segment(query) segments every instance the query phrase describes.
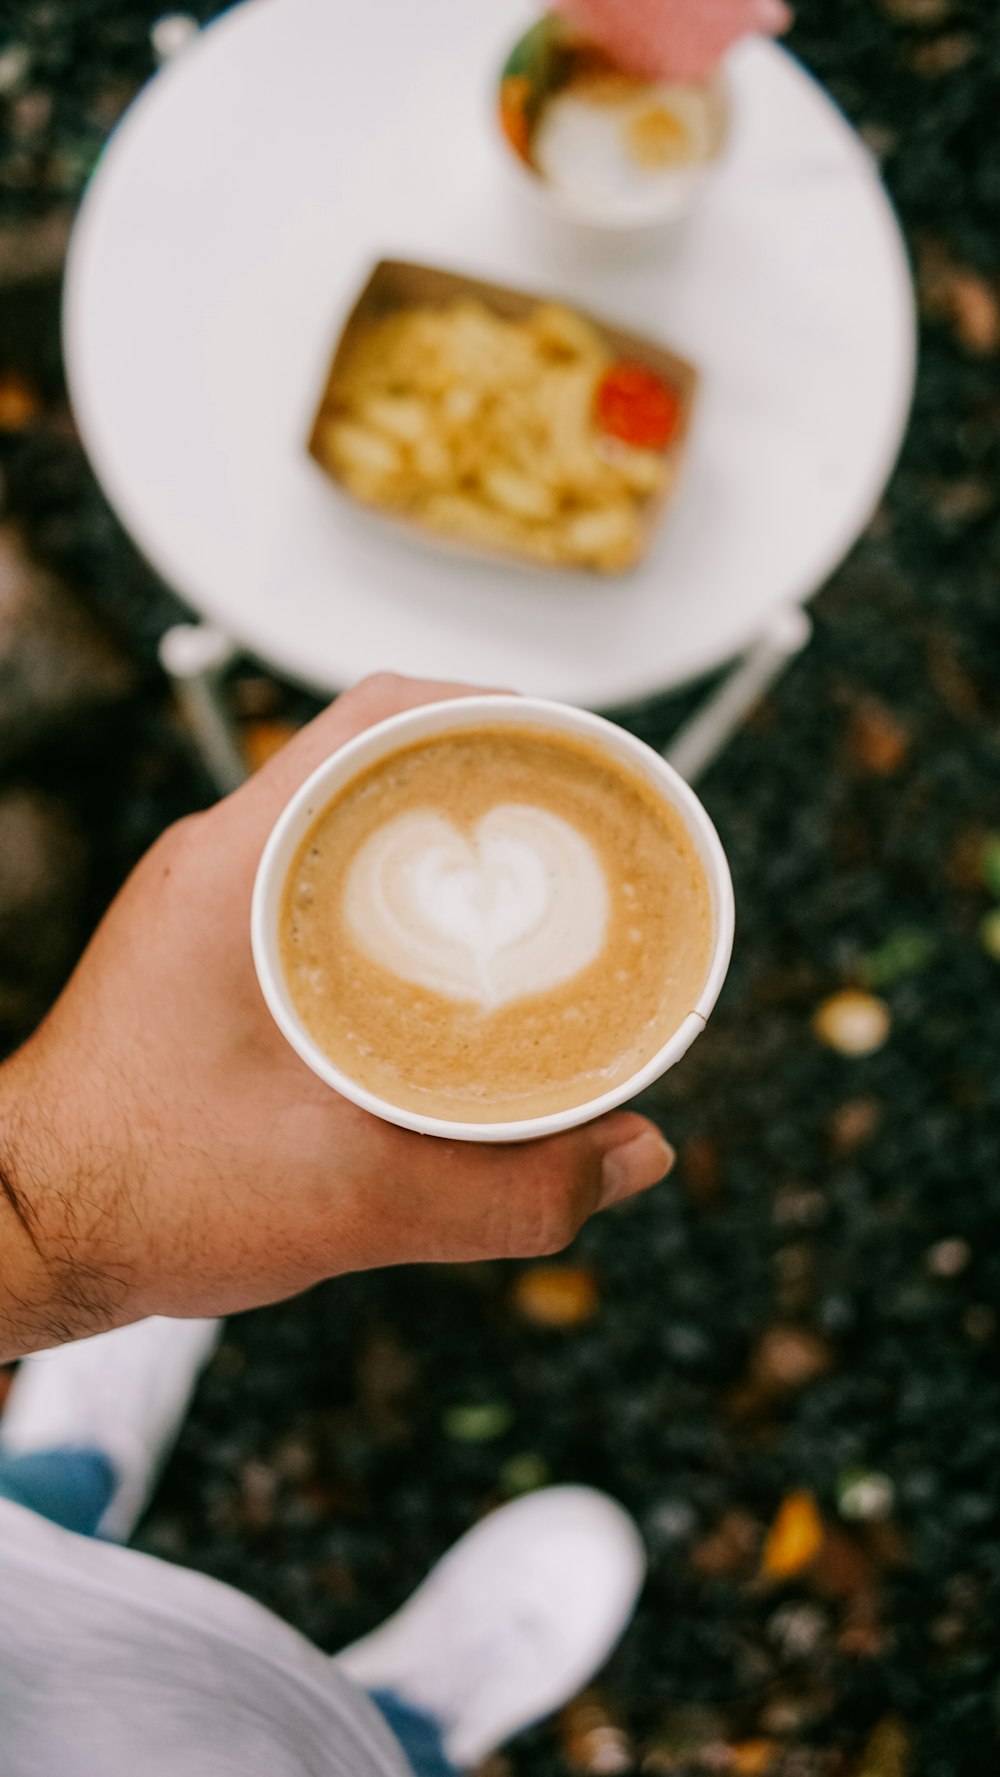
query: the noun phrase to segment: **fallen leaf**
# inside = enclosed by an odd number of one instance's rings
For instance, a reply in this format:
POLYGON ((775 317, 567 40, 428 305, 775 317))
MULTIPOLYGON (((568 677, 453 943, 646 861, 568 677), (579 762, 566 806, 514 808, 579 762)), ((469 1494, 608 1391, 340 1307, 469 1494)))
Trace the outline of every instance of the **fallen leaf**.
POLYGON ((1000 834, 993 832, 985 836, 981 843, 981 849, 979 862, 982 881, 991 893, 1000 899, 1000 834))
POLYGON ((883 10, 896 22, 917 26, 934 25, 942 22, 954 11, 953 0, 881 0, 883 10))
POLYGON ((876 1570, 872 1558, 857 1539, 835 1523, 825 1525, 825 1535, 810 1576, 810 1587, 821 1596, 832 1599, 845 1598, 857 1593, 874 1590, 876 1582, 876 1570))
POLYGON ((946 243, 938 237, 924 237, 918 244, 918 285, 922 309, 928 317, 952 325, 964 348, 974 355, 990 355, 1000 347, 1000 305, 994 285, 985 277, 973 269, 955 262, 946 243))
POLYGON ((678 1176, 683 1189, 697 1207, 707 1209, 715 1206, 721 1194, 721 1182, 718 1150, 714 1141, 707 1137, 694 1137, 682 1145, 679 1155, 678 1176))
POLYGON ((724 1513, 713 1531, 696 1545, 690 1554, 690 1564, 695 1571, 705 1577, 725 1577, 747 1566, 756 1553, 761 1537, 761 1525, 752 1515, 738 1508, 731 1508, 724 1513))
POLYGON ((628 1736, 601 1697, 595 1691, 585 1691, 564 1707, 558 1718, 557 1728, 560 1753, 570 1769, 584 1777, 613 1777, 613 1774, 630 1770, 634 1764, 633 1750, 628 1736))
POLYGON ((855 769, 877 776, 890 776, 895 774, 905 762, 910 752, 911 738, 901 719, 880 700, 870 696, 862 699, 853 708, 848 723, 846 737, 848 761, 855 769))
POLYGON ((828 1202, 822 1190, 793 1184, 776 1188, 772 1211, 773 1220, 778 1227, 807 1228, 813 1227, 824 1220, 828 1212, 828 1202))
POLYGON ((815 1249, 809 1241, 799 1241, 782 1246, 774 1251, 773 1260, 776 1282, 776 1307, 781 1314, 794 1315, 807 1312, 813 1298, 813 1276, 815 1264, 815 1249))
POLYGON ((600 1300, 597 1282, 593 1272, 581 1266, 559 1265, 539 1265, 522 1272, 515 1282, 511 1294, 512 1303, 519 1316, 533 1324, 550 1328, 570 1328, 591 1320, 597 1312, 600 1300))
POLYGON ((925 1253, 925 1263, 928 1270, 932 1275, 945 1279, 950 1279, 959 1275, 968 1265, 972 1256, 971 1246, 961 1237, 950 1237, 937 1242, 925 1253))
POLYGON ((809 1491, 799 1490, 787 1496, 780 1507, 766 1537, 761 1564, 761 1574, 771 1580, 784 1580, 799 1574, 813 1562, 823 1546, 825 1531, 814 1496, 809 1491))
POLYGON ((880 946, 862 959, 861 972, 865 985, 870 988, 882 987, 898 979, 918 972, 923 969, 934 956, 937 946, 936 941, 930 933, 915 927, 901 927, 888 935, 880 946))
POLYGON ((977 356, 993 355, 1000 347, 1000 307, 994 287, 975 271, 955 269, 950 280, 949 305, 952 322, 961 343, 970 354, 977 356))
POLYGON ((877 1098, 870 1096, 861 1096, 844 1101, 832 1114, 827 1126, 831 1146, 837 1154, 847 1155, 855 1152, 873 1138, 882 1120, 882 1105, 877 1098))
POLYGON ((861 1057, 875 1052, 885 1044, 890 1033, 891 1023, 889 1009, 882 999, 861 990, 845 989, 829 997, 817 1009, 811 1025, 816 1036, 827 1046, 846 1056, 861 1057))
POLYGON ((825 1340, 809 1329, 789 1324, 772 1326, 762 1335, 752 1354, 750 1362, 750 1376, 752 1384, 770 1394, 801 1388, 831 1368, 835 1353, 825 1340))
POLYGON ((516 1496, 535 1490, 546 1485, 550 1479, 549 1465, 542 1456, 534 1452, 529 1451, 516 1454, 505 1462, 500 1471, 500 1483, 505 1495, 516 1496))
POLYGON ((848 1657, 856 1659, 881 1659, 894 1644, 895 1637, 877 1617, 870 1620, 848 1621, 838 1635, 836 1644, 838 1652, 848 1657))
POLYGON ((504 1435, 514 1423, 514 1413, 510 1406, 502 1402, 456 1404, 446 1410, 441 1419, 445 1435, 453 1441, 475 1443, 492 1441, 504 1435))
POLYGON ((296 725, 282 720, 260 720, 249 723, 243 730, 241 738, 245 760, 251 773, 256 772, 280 751, 298 732, 296 725))
POLYGON ((8 372, 0 377, 0 431, 13 433, 22 430, 39 411, 41 404, 38 392, 31 383, 17 372, 8 372))
POLYGON ((973 521, 991 510, 996 502, 996 489, 986 477, 970 476, 964 478, 932 481, 928 486, 928 494, 935 516, 942 522, 948 524, 960 524, 973 521))
POLYGON ((907 1777, 911 1767, 909 1736, 900 1718, 891 1715, 882 1718, 871 1733, 860 1759, 851 1777, 907 1777))
POLYGON ((973 55, 977 47, 975 38, 971 34, 955 32, 935 38, 912 49, 906 59, 911 70, 923 78, 934 78, 954 72, 965 65, 973 55))
POLYGON ((734 1744, 729 1749, 731 1757, 731 1769, 741 1777, 764 1777, 773 1769, 781 1749, 778 1742, 770 1739, 759 1738, 734 1744))

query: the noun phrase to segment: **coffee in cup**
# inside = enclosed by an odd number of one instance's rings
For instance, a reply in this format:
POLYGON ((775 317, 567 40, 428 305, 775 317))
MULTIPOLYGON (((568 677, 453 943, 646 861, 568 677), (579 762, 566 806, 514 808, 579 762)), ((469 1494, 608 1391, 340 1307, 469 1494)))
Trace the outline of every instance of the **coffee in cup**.
POLYGON ((333 757, 295 797, 268 850, 281 849, 280 874, 262 863, 255 900, 255 953, 265 991, 279 1023, 311 1065, 364 1104, 413 1127, 483 1139, 509 1139, 576 1122, 621 1099, 684 1048, 702 1023, 724 973, 731 931, 728 877, 717 839, 696 799, 655 753, 603 720, 558 706, 493 697, 462 699, 392 718, 333 757))

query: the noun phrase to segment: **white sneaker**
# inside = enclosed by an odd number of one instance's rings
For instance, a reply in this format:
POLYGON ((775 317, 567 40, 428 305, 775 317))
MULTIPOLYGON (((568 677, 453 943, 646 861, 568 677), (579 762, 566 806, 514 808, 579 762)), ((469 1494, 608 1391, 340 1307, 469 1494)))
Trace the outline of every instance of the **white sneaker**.
POLYGON ((175 1440, 199 1374, 217 1342, 221 1323, 216 1320, 182 1320, 154 1317, 28 1357, 19 1365, 0 1420, 0 1447, 9 1455, 68 1447, 96 1449, 109 1458, 119 1482, 99 1525, 97 1535, 126 1541, 149 1498, 156 1478, 175 1440))
POLYGON ((540 1490, 506 1505, 475 1525, 439 1562, 411 1598, 379 1628, 334 1657, 338 1668, 367 1690, 390 1690, 441 1724, 447 1756, 459 1767, 473 1766, 522 1729, 554 1711, 583 1687, 609 1656, 631 1617, 645 1574, 645 1556, 637 1528, 624 1510, 604 1495, 587 1487, 563 1486, 540 1490))

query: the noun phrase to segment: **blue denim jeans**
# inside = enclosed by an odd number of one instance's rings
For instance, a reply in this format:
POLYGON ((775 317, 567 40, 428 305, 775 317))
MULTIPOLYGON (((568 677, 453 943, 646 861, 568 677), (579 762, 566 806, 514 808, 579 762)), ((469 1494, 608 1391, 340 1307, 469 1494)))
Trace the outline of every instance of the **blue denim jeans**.
POLYGON ((34 1452, 18 1455, 0 1455, 0 1497, 9 1499, 66 1528, 84 1535, 93 1535, 114 1490, 116 1479, 112 1465, 103 1452, 81 1448, 34 1452))
MULTIPOLYGON (((50 1451, 0 1456, 0 1498, 7 1498, 68 1529, 86 1535, 94 1535, 115 1488, 116 1478, 112 1465, 102 1452, 89 1449, 57 1449, 50 1451)), ((372 1699, 400 1744, 416 1777, 455 1777, 454 1769, 446 1757, 439 1724, 391 1692, 371 1692, 372 1699)))

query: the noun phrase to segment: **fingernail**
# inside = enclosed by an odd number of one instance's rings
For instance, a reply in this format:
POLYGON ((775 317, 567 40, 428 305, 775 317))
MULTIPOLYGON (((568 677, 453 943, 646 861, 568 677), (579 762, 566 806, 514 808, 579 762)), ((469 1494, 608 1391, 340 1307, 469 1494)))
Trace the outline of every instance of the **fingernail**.
POLYGON ((674 1163, 675 1152, 657 1130, 649 1129, 606 1154, 602 1162, 601 1204, 602 1208, 647 1189, 667 1175, 674 1163))

